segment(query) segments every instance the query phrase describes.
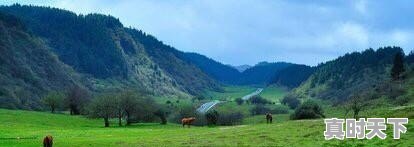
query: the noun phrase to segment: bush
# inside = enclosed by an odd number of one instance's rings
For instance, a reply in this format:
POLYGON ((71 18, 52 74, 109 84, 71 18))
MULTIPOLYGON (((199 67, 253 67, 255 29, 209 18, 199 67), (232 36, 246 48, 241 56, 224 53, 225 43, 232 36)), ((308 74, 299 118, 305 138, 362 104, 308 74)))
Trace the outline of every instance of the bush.
POLYGON ((404 105, 408 103, 410 98, 408 96, 404 95, 403 96, 399 96, 397 97, 395 102, 399 105, 404 105))
POLYGON ((296 109, 300 104, 300 100, 293 96, 287 95, 289 96, 285 96, 281 101, 282 104, 289 106, 289 108, 294 109, 296 109))
POLYGON ((218 119, 219 119, 219 115, 217 111, 216 110, 212 110, 205 114, 206 122, 207 120, 207 125, 217 125, 218 119))
POLYGON ((311 119, 325 117, 323 114, 323 111, 321 106, 315 102, 311 100, 308 100, 302 104, 295 110, 294 114, 291 115, 291 119, 311 119))
POLYGON ((245 101, 241 98, 236 98, 235 101, 238 105, 242 105, 244 102, 245 101))
POLYGON ((271 104, 271 102, 265 99, 260 96, 256 95, 256 96, 251 97, 249 101, 251 102, 249 103, 256 104, 271 104))
POLYGON ((242 113, 240 112, 220 112, 218 122, 219 125, 237 125, 241 124, 242 121, 244 117, 242 113))
POLYGON ((267 107, 263 105, 259 104, 260 105, 256 105, 251 109, 250 110, 251 114, 254 115, 264 115, 268 113, 277 114, 285 114, 289 113, 289 108, 285 106, 281 105, 272 105, 271 107, 267 107))
POLYGON ((273 107, 270 112, 273 114, 288 114, 289 112, 289 108, 287 106, 281 105, 277 105, 273 107))

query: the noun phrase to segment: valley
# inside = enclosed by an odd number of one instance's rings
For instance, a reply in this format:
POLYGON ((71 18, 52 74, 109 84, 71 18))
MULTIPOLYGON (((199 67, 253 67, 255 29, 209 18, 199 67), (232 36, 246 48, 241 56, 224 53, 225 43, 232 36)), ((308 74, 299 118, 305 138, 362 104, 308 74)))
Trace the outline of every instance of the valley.
MULTIPOLYGON (((80 14, 59 8, 14 4, 7 6, 0 6, 0 146, 40 146, 44 135, 53 135, 55 146, 414 146, 414 52, 406 52, 402 47, 390 46, 352 51, 313 66, 279 61, 264 61, 249 65, 228 65, 201 54, 183 51, 163 42, 145 31, 122 24, 119 18, 104 14, 80 14), (383 141, 377 138, 371 140, 365 139, 325 140, 324 135, 325 128, 324 119, 331 118, 408 118, 407 130, 399 141, 389 137, 383 141), (266 119, 274 121, 269 124, 266 119)), ((391 129, 387 128, 386 135, 392 136, 391 129)))

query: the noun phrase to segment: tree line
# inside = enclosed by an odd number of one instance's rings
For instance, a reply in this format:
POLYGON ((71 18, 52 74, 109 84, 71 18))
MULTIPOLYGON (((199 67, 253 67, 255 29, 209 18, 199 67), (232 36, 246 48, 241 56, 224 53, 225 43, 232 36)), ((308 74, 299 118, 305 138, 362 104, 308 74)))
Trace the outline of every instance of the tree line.
POLYGON ((51 92, 42 98, 42 102, 47 106, 52 113, 54 113, 58 110, 69 111, 70 115, 84 115, 90 118, 100 118, 104 120, 105 127, 110 127, 110 119, 117 119, 119 126, 132 124, 138 122, 147 122, 160 120, 162 125, 167 123, 167 110, 160 104, 158 104, 150 97, 145 92, 129 90, 115 93, 113 92, 102 93, 93 97, 91 95, 89 91, 79 86, 74 86, 65 93, 63 92, 51 92))

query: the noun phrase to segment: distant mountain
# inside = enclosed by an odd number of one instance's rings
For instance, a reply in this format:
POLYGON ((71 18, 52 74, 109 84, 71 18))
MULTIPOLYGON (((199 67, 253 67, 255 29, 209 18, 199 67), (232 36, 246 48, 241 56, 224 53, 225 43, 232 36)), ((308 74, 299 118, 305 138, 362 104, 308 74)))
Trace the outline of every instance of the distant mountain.
POLYGON ((240 72, 243 72, 248 69, 252 67, 253 66, 248 65, 244 64, 246 65, 232 66, 240 72))
POLYGON ((310 75, 312 75, 316 68, 311 67, 306 65, 293 65, 283 69, 276 73, 269 83, 270 84, 274 84, 282 86, 289 88, 294 88, 299 86, 300 84, 308 79, 310 75))
POLYGON ((281 62, 270 63, 266 62, 261 62, 256 65, 244 71, 237 81, 236 83, 238 84, 245 85, 264 85, 268 83, 269 83, 276 73, 281 71, 281 70, 290 66, 295 65, 296 64, 281 62))
POLYGON ((316 98, 328 100, 335 102, 345 101, 354 95, 361 95, 367 93, 374 93, 369 95, 377 98, 382 94, 389 95, 386 97, 394 97, 393 94, 398 91, 391 87, 393 86, 390 76, 390 71, 395 55, 401 53, 403 54, 403 50, 398 47, 385 47, 377 50, 369 49, 362 52, 355 52, 346 54, 336 59, 319 65, 315 68, 315 72, 299 87, 293 90, 290 95, 302 98, 316 98))
POLYGON ((223 83, 228 84, 234 84, 238 78, 239 76, 240 78, 241 73, 234 68, 228 65, 225 65, 221 63, 207 57, 206 56, 195 53, 184 53, 186 54, 182 54, 182 58, 191 63, 197 65, 197 66, 211 77, 223 83))

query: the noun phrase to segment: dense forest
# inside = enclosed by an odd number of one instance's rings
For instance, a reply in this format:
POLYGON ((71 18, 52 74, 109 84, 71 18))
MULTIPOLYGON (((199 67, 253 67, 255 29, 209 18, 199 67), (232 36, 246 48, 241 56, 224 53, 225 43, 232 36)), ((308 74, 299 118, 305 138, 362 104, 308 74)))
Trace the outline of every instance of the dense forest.
POLYGON ((388 98, 395 103, 398 99, 404 101, 408 100, 407 95, 411 89, 412 79, 412 53, 406 57, 401 47, 384 47, 376 50, 372 49, 368 49, 362 52, 355 52, 346 54, 334 60, 323 63, 317 66, 315 72, 299 87, 293 90, 289 96, 296 97, 301 99, 308 98, 315 98, 327 100, 336 103, 341 103, 357 97, 361 97, 369 99, 376 99, 382 97, 388 98))

